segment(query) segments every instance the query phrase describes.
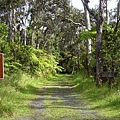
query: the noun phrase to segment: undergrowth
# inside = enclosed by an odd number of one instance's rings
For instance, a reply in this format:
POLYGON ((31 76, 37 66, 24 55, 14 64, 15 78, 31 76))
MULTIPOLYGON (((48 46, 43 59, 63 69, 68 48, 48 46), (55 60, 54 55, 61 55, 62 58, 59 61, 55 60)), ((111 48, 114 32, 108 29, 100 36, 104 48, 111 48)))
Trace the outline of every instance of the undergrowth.
POLYGON ((5 78, 5 80, 1 81, 0 84, 0 120, 9 120, 17 117, 18 116, 25 116, 31 114, 32 110, 34 112, 28 105, 29 103, 40 96, 38 93, 40 86, 41 86, 47 82, 50 81, 54 82, 59 79, 64 81, 65 79, 69 82, 74 85, 75 91, 78 94, 82 94, 86 101, 87 101, 93 105, 93 109, 97 110, 102 116, 111 120, 119 120, 120 118, 120 92, 118 88, 114 87, 111 89, 110 90, 107 86, 107 84, 105 84, 101 87, 100 88, 96 87, 95 82, 92 78, 88 78, 84 77, 84 74, 82 73, 72 75, 68 75, 69 79, 63 76, 67 76, 65 75, 56 75, 54 79, 54 77, 43 79, 32 77, 31 79, 31 76, 20 71, 16 74, 15 74, 9 78, 5 78))
POLYGON ((120 86, 114 87, 110 89, 108 88, 107 83, 105 85, 104 83, 102 87, 99 87, 101 88, 96 87, 95 82, 93 79, 94 78, 88 78, 84 77, 84 73, 76 74, 73 79, 76 84, 75 91, 81 93, 87 101, 91 102, 94 106, 93 110, 94 109, 97 109, 100 113, 102 115, 109 119, 113 120, 114 119, 118 119, 116 120, 120 119, 120 90, 120 86))
POLYGON ((15 118, 17 116, 25 116, 25 115, 30 113, 31 111, 32 110, 28 107, 28 103, 29 103, 38 96, 37 91, 39 90, 40 86, 44 84, 47 80, 45 78, 44 80, 39 78, 33 77, 31 79, 31 76, 20 71, 18 73, 14 74, 9 78, 5 78, 4 80, 0 82, 0 120, 9 120, 15 118))

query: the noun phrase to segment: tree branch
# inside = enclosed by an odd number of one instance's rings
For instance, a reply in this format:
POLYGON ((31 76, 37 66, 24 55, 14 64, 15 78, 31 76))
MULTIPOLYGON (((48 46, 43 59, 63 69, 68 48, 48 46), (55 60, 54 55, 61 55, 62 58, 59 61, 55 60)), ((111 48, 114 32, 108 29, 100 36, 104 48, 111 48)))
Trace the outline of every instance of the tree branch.
POLYGON ((97 15, 98 14, 96 14, 89 8, 88 3, 90 1, 86 0, 81 0, 83 4, 83 6, 87 8, 88 12, 93 16, 96 21, 98 20, 97 15))
POLYGON ((77 23, 75 22, 71 19, 64 18, 68 21, 71 22, 75 25, 79 25, 80 27, 83 26, 81 23, 77 23))

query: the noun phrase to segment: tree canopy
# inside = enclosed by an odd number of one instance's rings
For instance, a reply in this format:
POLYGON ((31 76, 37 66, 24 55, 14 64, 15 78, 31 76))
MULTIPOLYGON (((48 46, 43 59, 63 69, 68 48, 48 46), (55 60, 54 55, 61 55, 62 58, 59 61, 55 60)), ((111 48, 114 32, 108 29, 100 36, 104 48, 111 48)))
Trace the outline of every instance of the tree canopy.
POLYGON ((100 64, 100 66, 98 65, 96 70, 98 71, 97 74, 99 77, 100 72, 102 72, 105 66, 107 71, 120 71, 119 64, 119 40, 119 1, 117 7, 108 12, 107 5, 107 0, 100 0, 99 8, 91 9, 90 10, 88 1, 82 0, 85 10, 87 10, 89 14, 89 18, 85 17, 87 15, 85 11, 81 11, 75 8, 70 4, 70 0, 35 0, 0 0, 0 11, 1 9, 0 16, 0 52, 5 54, 5 73, 9 75, 9 72, 13 72, 13 67, 15 71, 19 68, 28 72, 32 71, 32 73, 39 74, 41 73, 41 70, 49 68, 53 67, 55 69, 52 71, 56 71, 56 69, 62 68, 62 72, 73 73, 84 69, 85 70, 89 69, 90 75, 96 76, 92 70, 96 67, 96 63, 100 64), (86 45, 88 39, 91 39, 91 52, 90 54, 86 51, 87 47, 86 45), (86 19, 90 19, 89 23, 91 26, 90 30, 86 25, 86 19), (86 61, 89 55, 90 65, 86 61), (53 66, 47 65, 53 63, 53 66), (44 57, 45 61, 41 59, 44 57))

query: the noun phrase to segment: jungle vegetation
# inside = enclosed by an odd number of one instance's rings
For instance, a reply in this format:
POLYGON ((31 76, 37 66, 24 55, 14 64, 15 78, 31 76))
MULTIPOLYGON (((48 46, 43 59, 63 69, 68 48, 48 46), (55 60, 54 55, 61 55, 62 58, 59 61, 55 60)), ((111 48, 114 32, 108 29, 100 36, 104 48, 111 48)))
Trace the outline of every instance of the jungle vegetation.
POLYGON ((60 74, 72 74, 84 72, 85 77, 94 79, 94 82, 100 89, 104 83, 107 82, 109 89, 114 89, 117 91, 119 90, 120 68, 120 21, 120 1, 118 0, 118 3, 115 9, 108 10, 107 5, 109 0, 100 0, 99 6, 97 6, 91 9, 89 7, 89 0, 82 0, 84 10, 79 10, 75 8, 70 4, 70 0, 0 0, 0 53, 4 53, 4 80, 0 80, 0 116, 5 115, 6 110, 11 116, 12 112, 10 107, 5 107, 3 101, 5 97, 8 93, 7 89, 4 90, 2 86, 10 86, 14 92, 20 90, 21 75, 24 74, 29 75, 29 79, 26 81, 30 81, 35 78, 44 79, 51 75, 60 74), (113 72, 117 72, 117 76, 110 79, 106 77, 102 79, 100 75, 102 71, 113 72))

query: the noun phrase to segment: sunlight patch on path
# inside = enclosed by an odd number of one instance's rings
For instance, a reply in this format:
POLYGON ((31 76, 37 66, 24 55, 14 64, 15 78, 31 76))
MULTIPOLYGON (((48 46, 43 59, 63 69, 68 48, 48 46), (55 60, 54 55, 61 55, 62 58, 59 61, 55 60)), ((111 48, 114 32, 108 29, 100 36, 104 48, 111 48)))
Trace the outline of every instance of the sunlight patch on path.
POLYGON ((71 82, 53 81, 55 82, 50 82, 48 83, 39 90, 39 93, 40 97, 32 102, 31 101, 30 105, 35 111, 35 113, 29 117, 24 118, 18 120, 101 120, 99 119, 104 120, 98 115, 97 111, 93 110, 92 106, 86 103, 85 99, 79 94, 74 91, 75 85, 70 83, 71 82))

